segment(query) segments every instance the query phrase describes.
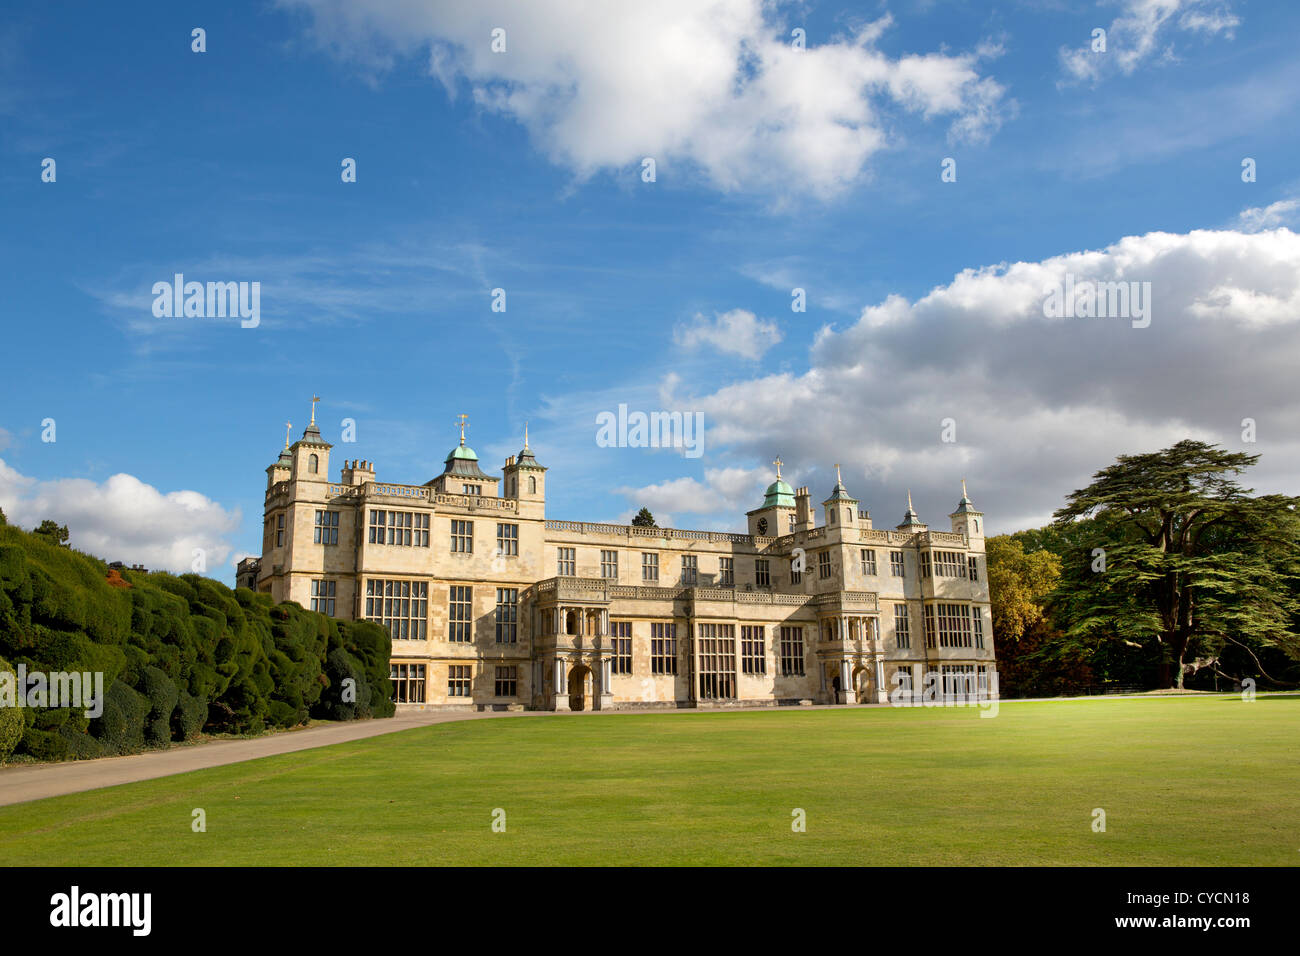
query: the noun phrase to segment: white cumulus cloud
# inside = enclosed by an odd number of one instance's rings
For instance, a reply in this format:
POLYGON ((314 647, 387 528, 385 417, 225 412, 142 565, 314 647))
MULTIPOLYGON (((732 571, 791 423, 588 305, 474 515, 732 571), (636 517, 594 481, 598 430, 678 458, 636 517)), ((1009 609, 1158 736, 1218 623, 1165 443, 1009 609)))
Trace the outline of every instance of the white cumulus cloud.
MULTIPOLYGON (((1295 493, 1300 464, 1300 393, 1293 384, 1300 361, 1300 235, 1281 227, 1270 231, 1201 230, 1125 237, 1102 249, 1073 252, 1035 262, 1003 263, 965 270, 917 300, 896 294, 866 308, 848 328, 823 330, 812 347, 808 370, 752 377, 694 396, 688 379, 674 383, 680 400, 706 413, 708 463, 768 462, 778 453, 818 503, 832 488, 835 462, 842 462, 845 483, 882 524, 897 524, 910 486, 924 520, 945 529, 963 476, 994 529, 1008 530, 1044 522, 1067 494, 1120 454, 1153 451, 1190 436, 1263 456, 1249 483, 1261 490, 1295 493), (1045 292, 1070 274, 1075 281, 1151 283, 1151 323, 1136 329, 1129 318, 1049 318, 1044 315, 1045 292), (1242 443, 1243 419, 1255 420, 1258 442, 1242 443), (955 441, 944 441, 944 421, 952 419, 955 441)), ((723 521, 753 507, 756 483, 729 494, 708 481, 667 481, 635 491, 681 513, 711 509, 723 521)))
POLYGON ((757 318, 753 312, 741 309, 734 309, 723 313, 716 313, 712 321, 698 313, 694 318, 694 324, 680 324, 674 331, 674 341, 687 348, 693 348, 703 345, 711 346, 721 352, 733 354, 750 359, 758 359, 769 349, 782 340, 782 334, 775 321, 764 321, 757 318))
POLYGON ((893 143, 899 112, 947 121, 951 140, 979 141, 991 135, 1014 106, 999 83, 981 71, 981 62, 1002 52, 988 42, 969 52, 926 52, 887 56, 875 46, 893 20, 887 15, 844 36, 809 36, 804 50, 792 45, 791 31, 802 24, 799 5, 749 0, 662 0, 649 4, 570 0, 372 0, 278 0, 281 6, 309 13, 309 31, 322 46, 378 75, 404 57, 427 55, 430 70, 454 97, 466 87, 477 106, 518 120, 548 157, 586 179, 600 170, 639 168, 644 157, 655 158, 660 173, 678 161, 699 169, 718 190, 762 189, 784 194, 834 195, 859 177, 871 155, 893 143), (504 30, 493 50, 493 30, 504 30))
POLYGON ((215 574, 234 551, 228 539, 237 531, 242 518, 239 509, 228 510, 198 492, 184 490, 165 493, 129 474, 119 473, 101 482, 84 479, 40 480, 21 474, 0 458, 0 506, 10 523, 31 529, 47 518, 69 528, 71 546, 110 561, 142 564, 151 569, 187 573, 194 570, 196 549, 201 550, 208 574, 215 574))

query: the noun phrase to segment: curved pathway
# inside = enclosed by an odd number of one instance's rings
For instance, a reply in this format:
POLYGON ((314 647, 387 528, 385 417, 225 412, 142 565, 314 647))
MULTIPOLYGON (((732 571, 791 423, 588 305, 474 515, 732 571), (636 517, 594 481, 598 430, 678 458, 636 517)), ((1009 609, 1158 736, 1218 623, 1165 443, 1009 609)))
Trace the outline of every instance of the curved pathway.
POLYGON ((132 755, 46 764, 22 764, 0 770, 0 806, 107 787, 356 740, 447 721, 525 715, 521 713, 500 713, 416 712, 387 718, 318 725, 249 739, 219 740, 132 755))

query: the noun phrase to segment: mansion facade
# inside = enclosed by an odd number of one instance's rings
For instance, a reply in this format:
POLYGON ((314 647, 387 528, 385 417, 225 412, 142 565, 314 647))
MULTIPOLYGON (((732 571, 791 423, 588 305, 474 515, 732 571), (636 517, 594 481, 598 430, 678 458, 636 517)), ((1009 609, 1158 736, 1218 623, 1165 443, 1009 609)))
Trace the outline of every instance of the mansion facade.
POLYGON ((783 704, 885 702, 895 688, 920 690, 927 674, 940 674, 945 692, 996 691, 982 515, 963 490, 948 531, 930 531, 909 505, 900 525, 878 530, 840 480, 821 504, 824 519, 817 525, 808 488, 792 489, 777 473, 760 506, 748 513, 748 534, 686 530, 547 519, 546 471, 527 444, 494 475, 485 473, 462 432, 440 475, 421 485, 381 483, 371 461, 344 460, 339 481, 329 480, 330 450, 314 421, 267 469, 262 555, 239 562, 236 583, 338 618, 374 620, 392 635, 391 671, 398 708, 574 710, 783 704))

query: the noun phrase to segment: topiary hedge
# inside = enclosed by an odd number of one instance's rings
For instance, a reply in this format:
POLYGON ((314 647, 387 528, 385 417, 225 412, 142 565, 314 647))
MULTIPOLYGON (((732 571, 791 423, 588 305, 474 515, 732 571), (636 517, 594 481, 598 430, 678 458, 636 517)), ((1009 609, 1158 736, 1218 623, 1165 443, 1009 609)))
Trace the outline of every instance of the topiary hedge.
POLYGON ((89 719, 80 708, 0 710, 0 761, 13 754, 45 759, 80 758, 129 753, 195 737, 204 731, 246 734, 301 724, 310 718, 347 719, 393 715, 388 667, 391 644, 386 630, 370 622, 341 622, 288 603, 274 606, 268 595, 232 589, 202 576, 123 571, 111 583, 105 563, 10 525, 0 525, 0 667, 25 665, 29 673, 58 671, 103 674, 103 714, 89 719), (355 681, 355 699, 344 700, 344 680, 355 681))

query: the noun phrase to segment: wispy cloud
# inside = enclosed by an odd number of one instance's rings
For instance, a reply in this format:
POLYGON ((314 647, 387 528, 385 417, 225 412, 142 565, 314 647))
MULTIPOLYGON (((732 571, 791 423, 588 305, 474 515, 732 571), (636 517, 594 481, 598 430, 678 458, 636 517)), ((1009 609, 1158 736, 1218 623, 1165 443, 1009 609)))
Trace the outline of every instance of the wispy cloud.
POLYGON ((1074 48, 1062 47, 1059 54, 1063 72, 1063 83, 1096 83, 1110 75, 1130 75, 1143 66, 1153 62, 1170 62, 1177 59, 1172 38, 1179 33, 1231 39, 1240 21, 1224 0, 1124 0, 1121 14, 1110 22, 1103 35, 1094 35, 1089 42, 1074 48))

